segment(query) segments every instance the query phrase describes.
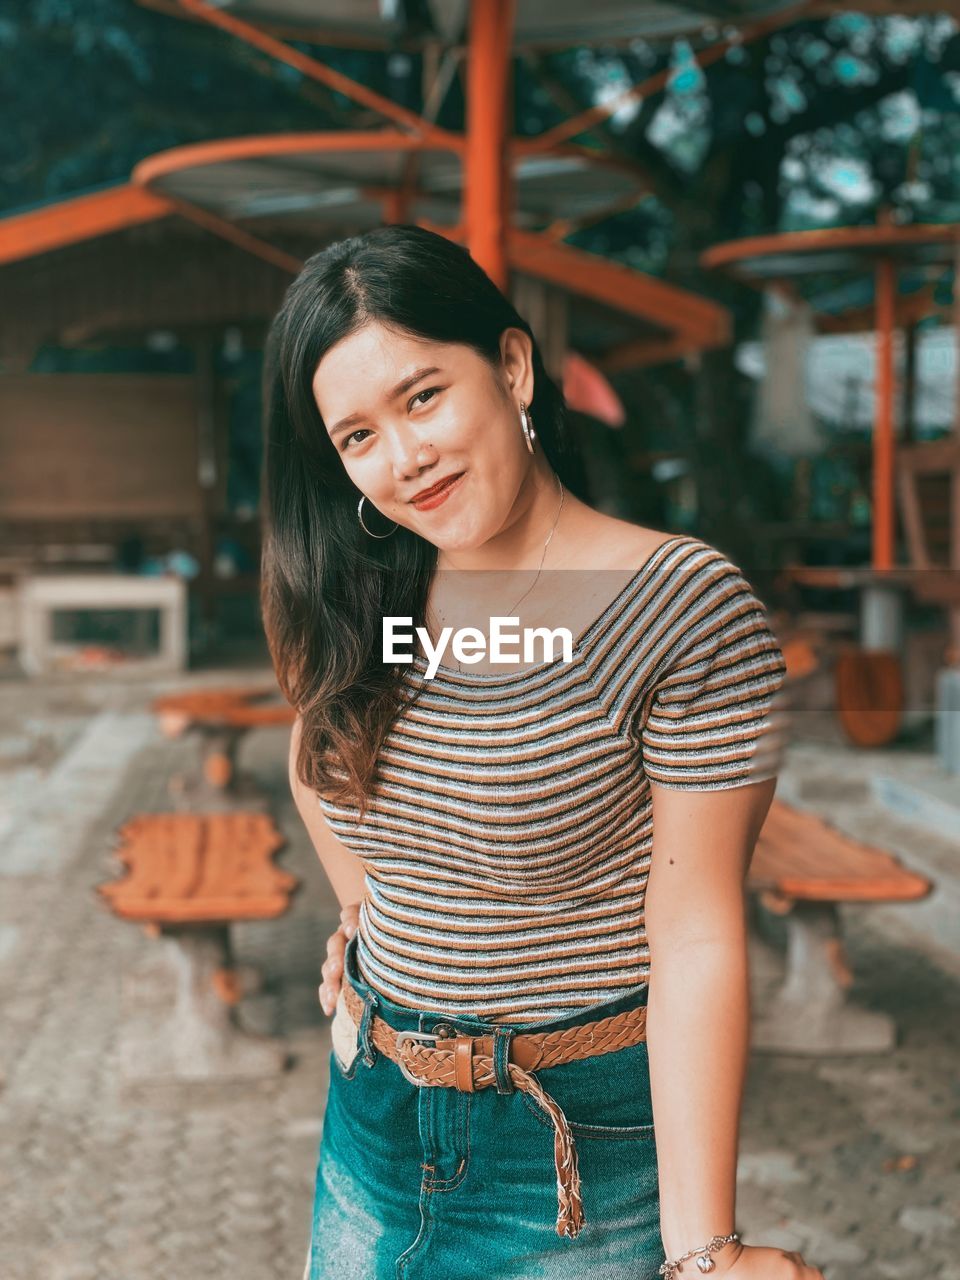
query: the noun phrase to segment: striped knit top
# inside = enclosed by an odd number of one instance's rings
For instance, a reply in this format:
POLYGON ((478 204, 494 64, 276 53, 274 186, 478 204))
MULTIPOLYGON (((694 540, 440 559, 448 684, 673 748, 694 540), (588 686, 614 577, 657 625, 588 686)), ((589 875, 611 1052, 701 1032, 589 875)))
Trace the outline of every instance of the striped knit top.
POLYGON ((737 567, 712 546, 688 534, 664 541, 578 638, 571 663, 554 660, 514 670, 463 673, 442 665, 432 680, 423 679, 427 661, 417 654, 403 676, 417 696, 398 716, 380 751, 378 779, 362 822, 355 807, 319 798, 324 817, 338 838, 365 862, 365 892, 359 915, 357 961, 363 979, 388 999, 405 1006, 451 1014, 472 1013, 492 1022, 548 1020, 614 997, 649 980, 650 956, 644 925, 644 895, 653 846, 651 781, 668 788, 720 789, 775 776, 783 750, 779 706, 785 663, 762 606, 737 567))

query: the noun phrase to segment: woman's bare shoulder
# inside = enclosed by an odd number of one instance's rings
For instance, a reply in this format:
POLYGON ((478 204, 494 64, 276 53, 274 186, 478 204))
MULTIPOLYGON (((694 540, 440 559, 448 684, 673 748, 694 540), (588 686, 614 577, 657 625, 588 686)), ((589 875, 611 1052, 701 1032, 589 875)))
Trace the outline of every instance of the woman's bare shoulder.
POLYGON ((624 571, 635 570, 643 566, 662 544, 680 535, 667 531, 635 524, 621 518, 594 511, 590 520, 589 541, 590 567, 624 571))

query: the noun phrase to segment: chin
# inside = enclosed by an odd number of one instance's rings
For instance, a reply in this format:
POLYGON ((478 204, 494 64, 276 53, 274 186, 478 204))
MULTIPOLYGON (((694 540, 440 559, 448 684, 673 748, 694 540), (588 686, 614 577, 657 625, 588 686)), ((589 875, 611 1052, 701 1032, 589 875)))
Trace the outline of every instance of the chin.
POLYGON ((434 537, 429 539, 437 548, 439 551, 448 552, 455 552, 467 550, 472 550, 477 547, 482 545, 482 540, 448 538, 444 537, 434 537))
POLYGON ((438 531, 428 538, 441 551, 458 551, 473 550, 482 546, 490 538, 490 534, 473 531, 438 531))

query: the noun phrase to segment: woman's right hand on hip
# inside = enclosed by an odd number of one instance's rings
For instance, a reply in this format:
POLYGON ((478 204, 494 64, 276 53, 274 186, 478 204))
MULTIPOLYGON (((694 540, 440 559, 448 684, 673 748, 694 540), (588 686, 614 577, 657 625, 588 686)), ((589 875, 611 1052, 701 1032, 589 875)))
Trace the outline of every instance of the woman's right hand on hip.
POLYGON ((324 980, 319 989, 319 998, 322 1009, 328 1015, 332 1014, 336 1006, 342 982, 345 945, 358 926, 360 903, 356 902, 343 907, 340 913, 341 922, 339 927, 327 940, 327 957, 320 969, 324 980))

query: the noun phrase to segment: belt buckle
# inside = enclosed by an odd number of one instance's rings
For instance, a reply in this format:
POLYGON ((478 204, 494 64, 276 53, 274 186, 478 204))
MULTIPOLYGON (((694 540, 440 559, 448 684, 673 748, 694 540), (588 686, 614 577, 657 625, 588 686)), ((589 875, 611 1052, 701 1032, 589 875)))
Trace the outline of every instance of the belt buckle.
POLYGON ((439 1035, 420 1031, 405 1030, 397 1032, 395 1041, 398 1052, 397 1064, 405 1078, 418 1087, 423 1087, 432 1083, 412 1075, 407 1069, 399 1052, 401 1044, 408 1041, 426 1040, 435 1042, 441 1039, 439 1035))

